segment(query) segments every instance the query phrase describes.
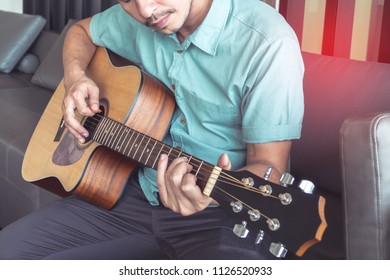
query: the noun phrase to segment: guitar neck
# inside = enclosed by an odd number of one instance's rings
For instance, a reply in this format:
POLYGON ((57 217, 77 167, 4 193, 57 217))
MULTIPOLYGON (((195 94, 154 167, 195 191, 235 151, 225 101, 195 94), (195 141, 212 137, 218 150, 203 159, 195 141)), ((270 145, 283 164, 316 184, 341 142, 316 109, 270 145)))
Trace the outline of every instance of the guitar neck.
MULTIPOLYGON (((96 115, 94 121, 98 121, 92 137, 92 139, 100 144, 132 159, 145 166, 156 170, 159 158, 163 154, 167 155, 169 164, 175 159, 181 157, 185 157, 188 159, 188 163, 194 167, 190 172, 197 177, 197 183, 202 190, 213 187, 213 183, 210 182, 210 178, 217 176, 220 170, 219 168, 190 155, 187 154, 178 149, 174 148, 144 134, 130 128, 125 125, 107 117, 96 115)), ((204 192, 204 193, 209 195, 211 190, 204 192)))

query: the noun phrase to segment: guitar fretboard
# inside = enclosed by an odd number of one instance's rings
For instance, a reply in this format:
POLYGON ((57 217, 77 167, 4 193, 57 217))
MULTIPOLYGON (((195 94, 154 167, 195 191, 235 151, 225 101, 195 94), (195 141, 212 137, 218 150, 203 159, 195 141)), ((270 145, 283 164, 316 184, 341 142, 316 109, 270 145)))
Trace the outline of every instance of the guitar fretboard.
POLYGON ((195 175, 198 179, 197 184, 203 189, 206 185, 215 167, 197 158, 182 152, 181 150, 174 148, 144 134, 130 128, 125 125, 107 117, 101 117, 92 136, 93 140, 100 144, 120 153, 125 156, 134 160, 145 166, 153 169, 157 169, 158 160, 162 154, 167 154, 169 163, 170 163, 175 159, 181 157, 187 157, 188 161, 193 167, 191 173, 195 175))

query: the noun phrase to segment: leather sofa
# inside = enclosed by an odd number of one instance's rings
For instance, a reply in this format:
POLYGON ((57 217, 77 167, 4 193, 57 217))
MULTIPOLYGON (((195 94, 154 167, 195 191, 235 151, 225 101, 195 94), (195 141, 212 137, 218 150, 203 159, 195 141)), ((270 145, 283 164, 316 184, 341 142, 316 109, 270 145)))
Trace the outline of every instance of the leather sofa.
MULTIPOLYGON (((307 53, 303 53, 306 70, 304 82, 305 96, 305 115, 301 140, 294 142, 291 158, 291 174, 297 178, 312 180, 316 187, 315 191, 326 197, 326 216, 328 227, 321 242, 313 246, 302 258, 308 259, 381 258, 389 258, 390 225, 388 197, 390 193, 389 175, 384 172, 390 168, 389 143, 389 113, 382 113, 390 110, 390 65, 373 62, 362 62, 307 53)), ((24 153, 32 133, 48 101, 62 77, 61 51, 64 36, 71 23, 59 34, 42 30, 32 43, 22 55, 32 54, 38 57, 40 63, 32 73, 26 74, 19 61, 12 71, 0 75, 0 228, 31 212, 35 211, 60 197, 22 180, 20 172, 24 153)))
POLYGON ((0 229, 19 218, 40 208, 57 199, 58 196, 23 180, 21 173, 21 168, 24 154, 30 138, 41 115, 63 75, 61 58, 62 46, 65 32, 74 21, 70 21, 61 34, 42 30, 46 20, 40 16, 26 15, 0 11, 0 26, 1 38, 8 38, 11 43, 4 39, 0 43, 0 187, 0 229))
POLYGON ((377 114, 369 114, 362 116, 348 118, 342 125, 340 137, 343 186, 342 190, 345 216, 344 223, 346 242, 346 255, 348 259, 390 259, 390 152, 390 111, 377 114))

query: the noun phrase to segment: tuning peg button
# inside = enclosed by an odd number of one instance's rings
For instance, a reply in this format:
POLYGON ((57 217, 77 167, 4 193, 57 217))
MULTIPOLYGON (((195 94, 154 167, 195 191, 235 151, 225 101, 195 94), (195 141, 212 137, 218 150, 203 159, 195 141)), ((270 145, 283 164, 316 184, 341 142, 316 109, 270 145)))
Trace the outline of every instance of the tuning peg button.
POLYGON ((298 187, 303 191, 306 193, 311 194, 314 192, 315 185, 310 181, 307 180, 303 180, 299 183, 298 187))
POLYGON ((236 224, 233 229, 234 234, 241 238, 246 238, 249 233, 249 230, 246 228, 247 222, 243 220, 241 224, 236 224))
POLYGON ((288 251, 284 245, 280 243, 271 243, 269 250, 275 257, 280 258, 284 258, 286 255, 288 251))
POLYGON ((287 173, 283 173, 280 179, 280 183, 285 187, 288 185, 292 185, 295 179, 292 175, 286 172, 287 173))

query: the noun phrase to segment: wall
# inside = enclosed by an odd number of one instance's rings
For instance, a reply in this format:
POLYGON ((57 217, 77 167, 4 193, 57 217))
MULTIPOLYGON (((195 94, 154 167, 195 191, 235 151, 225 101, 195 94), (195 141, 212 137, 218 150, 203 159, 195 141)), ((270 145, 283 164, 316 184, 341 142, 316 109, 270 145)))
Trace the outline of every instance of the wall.
POLYGON ((0 3, 0 10, 16 12, 21 13, 23 12, 23 0, 1 0, 0 3))

